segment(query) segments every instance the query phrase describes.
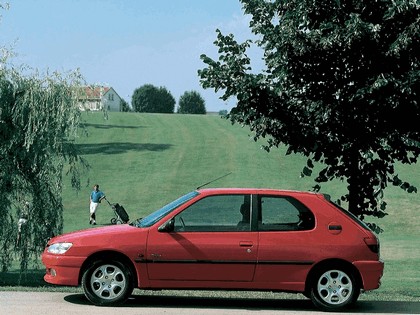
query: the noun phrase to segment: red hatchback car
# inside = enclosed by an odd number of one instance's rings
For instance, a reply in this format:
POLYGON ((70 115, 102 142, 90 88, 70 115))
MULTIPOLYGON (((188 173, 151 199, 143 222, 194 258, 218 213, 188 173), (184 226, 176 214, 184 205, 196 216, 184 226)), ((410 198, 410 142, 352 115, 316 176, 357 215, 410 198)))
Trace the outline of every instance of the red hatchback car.
POLYGON ((361 290, 371 290, 379 288, 384 266, 379 256, 379 240, 368 227, 349 213, 329 201, 324 195, 315 193, 267 189, 230 189, 202 189, 188 193, 144 218, 125 224, 89 229, 61 235, 50 239, 42 256, 43 263, 46 267, 45 281, 54 284, 70 286, 82 285, 87 298, 96 305, 113 305, 122 303, 128 299, 134 288, 149 289, 225 289, 283 291, 301 293, 310 298, 318 308, 329 311, 336 310, 355 303, 361 290))

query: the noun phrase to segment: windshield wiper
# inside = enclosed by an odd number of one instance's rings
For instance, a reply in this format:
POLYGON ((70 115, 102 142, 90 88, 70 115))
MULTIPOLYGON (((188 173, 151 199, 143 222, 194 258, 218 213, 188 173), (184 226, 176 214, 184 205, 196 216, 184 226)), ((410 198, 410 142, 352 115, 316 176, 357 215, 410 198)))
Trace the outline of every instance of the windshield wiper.
POLYGON ((141 224, 140 224, 142 220, 142 218, 138 218, 140 219, 137 219, 131 222, 129 225, 139 227, 141 227, 141 224))

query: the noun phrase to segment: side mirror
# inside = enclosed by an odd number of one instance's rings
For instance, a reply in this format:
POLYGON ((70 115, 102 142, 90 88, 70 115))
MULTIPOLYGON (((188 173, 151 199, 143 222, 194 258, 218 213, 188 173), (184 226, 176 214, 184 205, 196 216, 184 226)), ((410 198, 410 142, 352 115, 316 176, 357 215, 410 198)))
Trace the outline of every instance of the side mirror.
POLYGON ((173 218, 171 219, 160 226, 158 229, 159 232, 173 232, 174 230, 175 219, 173 218))

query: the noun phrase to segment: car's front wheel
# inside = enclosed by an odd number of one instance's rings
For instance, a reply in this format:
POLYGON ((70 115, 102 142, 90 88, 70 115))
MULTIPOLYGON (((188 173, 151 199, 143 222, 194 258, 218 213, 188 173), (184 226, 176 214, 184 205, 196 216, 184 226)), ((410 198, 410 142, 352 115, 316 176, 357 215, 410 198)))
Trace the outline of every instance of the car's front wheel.
POLYGON ((355 303, 360 293, 360 287, 353 273, 347 269, 341 268, 324 268, 317 273, 312 284, 310 294, 311 299, 315 306, 324 311, 335 311, 355 303))
POLYGON ((115 261, 97 260, 84 272, 82 279, 82 284, 85 295, 89 301, 98 306, 117 305, 126 301, 133 291, 133 279, 129 268, 119 261, 115 261))

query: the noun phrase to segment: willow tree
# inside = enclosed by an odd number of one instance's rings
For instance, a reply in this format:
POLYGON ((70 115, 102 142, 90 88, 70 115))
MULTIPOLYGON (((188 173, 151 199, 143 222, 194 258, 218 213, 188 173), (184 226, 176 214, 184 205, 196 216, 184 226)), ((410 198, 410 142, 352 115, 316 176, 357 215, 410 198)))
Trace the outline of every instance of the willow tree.
POLYGON ((253 73, 247 51, 253 41, 237 42, 232 34, 224 35, 218 29, 215 43, 219 49, 218 61, 202 54, 206 67, 199 71, 203 87, 223 91, 222 99, 236 98, 237 104, 229 114, 231 121, 247 125, 255 132, 255 138, 267 137, 267 150, 285 143, 289 153, 299 153, 307 157, 307 165, 303 166, 302 175, 310 175, 313 171, 315 162, 321 162, 322 167, 315 179, 317 183, 314 187, 319 191, 321 183, 336 179, 347 181, 348 192, 340 198, 347 203, 350 211, 363 219, 367 215, 382 217, 386 214, 386 204, 383 198, 384 191, 389 183, 396 185, 409 192, 416 192, 416 188, 399 178, 394 169, 395 162, 410 164, 416 163, 420 153, 420 7, 419 1, 407 0, 296 0, 284 1, 242 0, 244 12, 251 16, 250 27, 258 39, 254 43, 264 51, 265 68, 259 73, 253 73))
POLYGON ((63 172, 68 173, 71 184, 76 189, 80 187, 79 172, 83 162, 78 156, 73 143, 79 123, 80 112, 76 104, 75 87, 79 85, 80 77, 77 73, 62 75, 57 73, 42 75, 37 74, 23 75, 27 70, 8 68, 3 61, 0 66, 0 195, 2 199, 0 206, 0 260, 2 271, 6 271, 17 253, 20 263, 21 269, 25 270, 30 262, 37 262, 48 238, 62 232, 63 218, 63 208, 61 196, 63 184, 63 172), (21 220, 20 232, 18 228, 19 217, 28 221, 21 220))

